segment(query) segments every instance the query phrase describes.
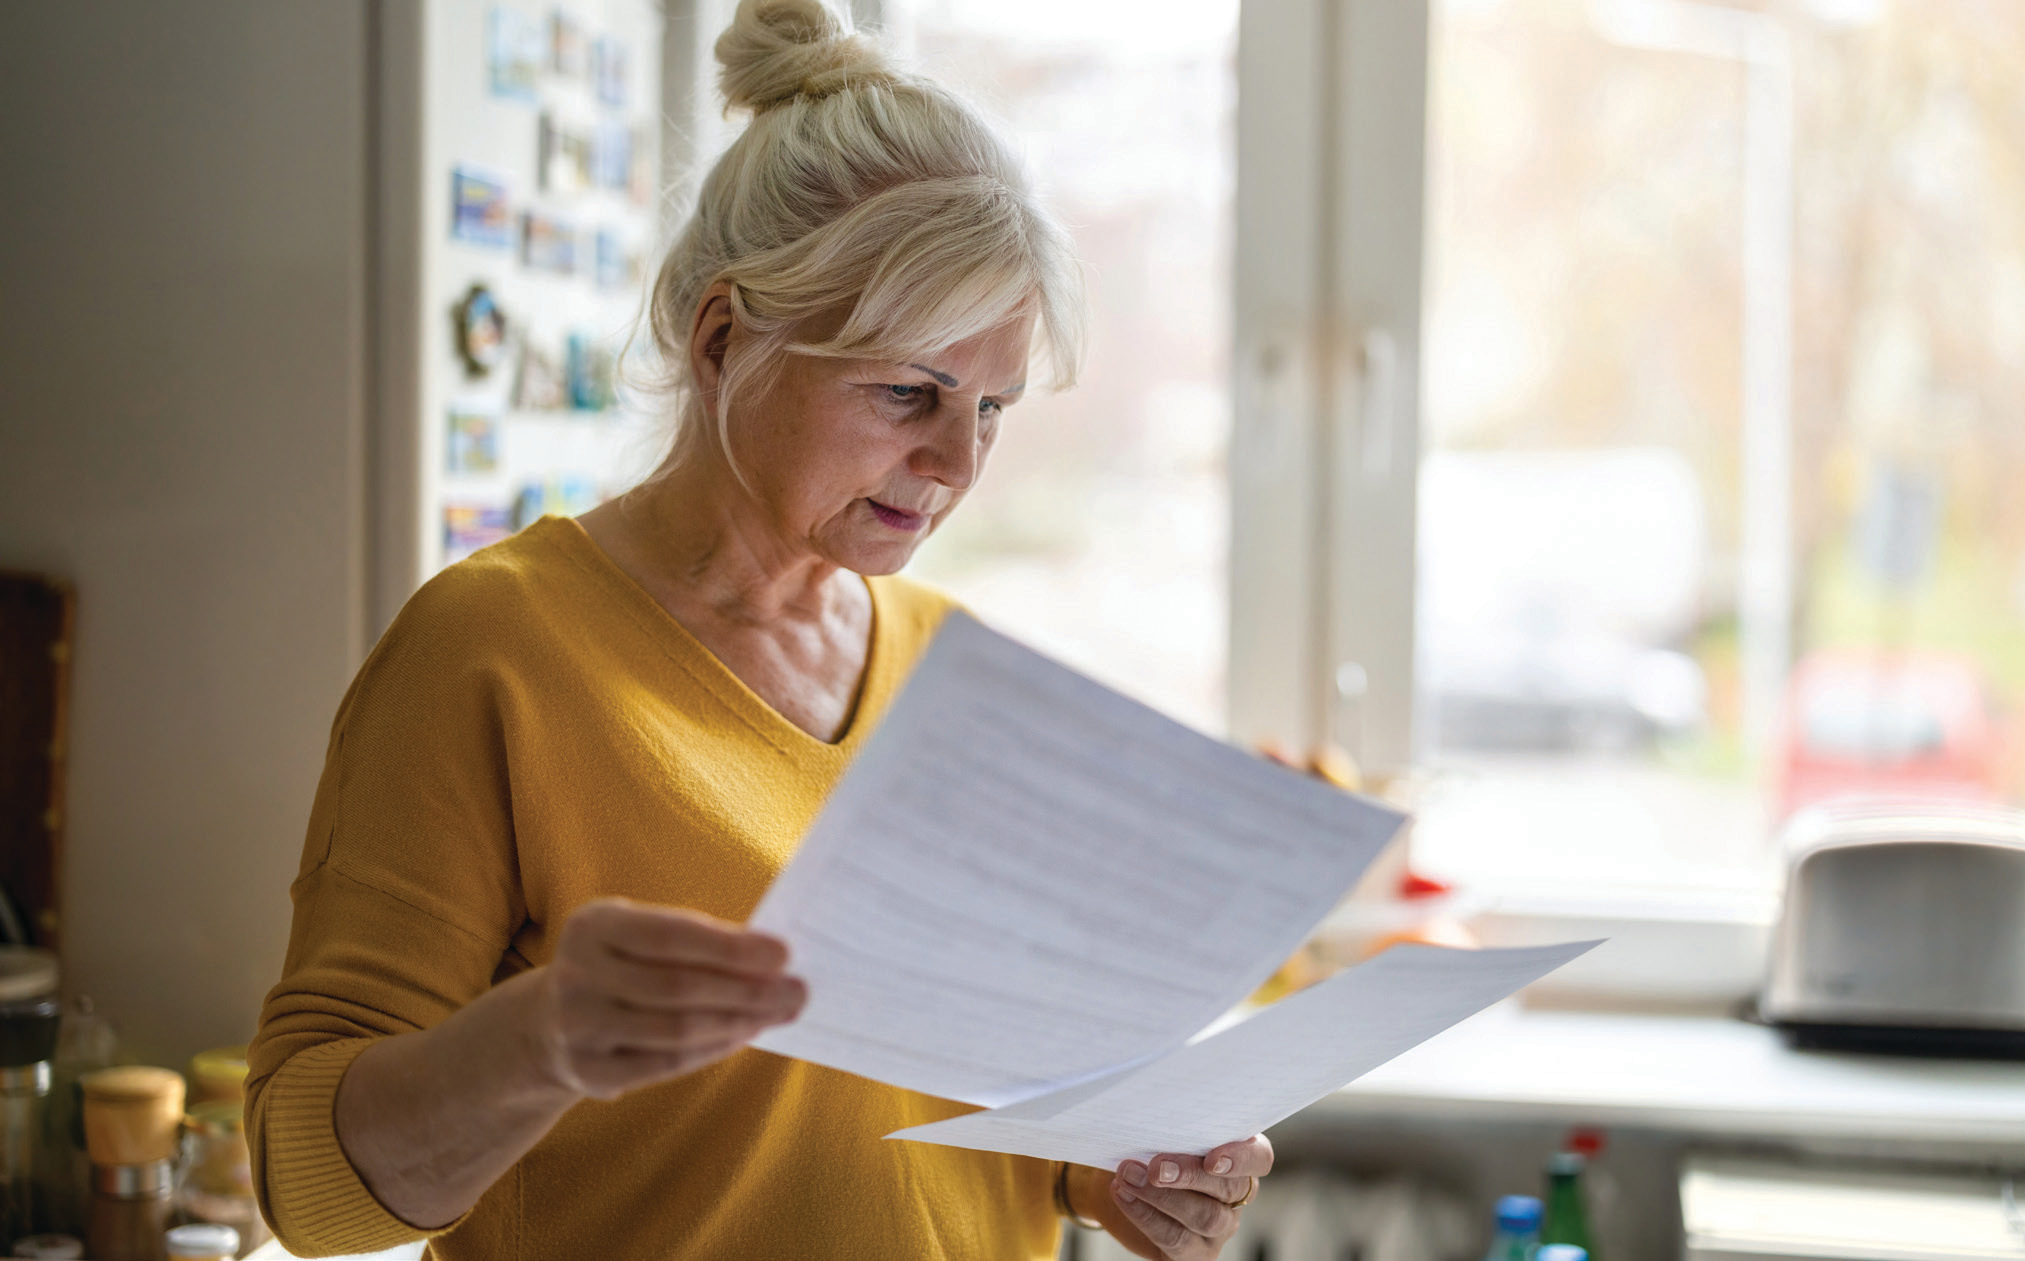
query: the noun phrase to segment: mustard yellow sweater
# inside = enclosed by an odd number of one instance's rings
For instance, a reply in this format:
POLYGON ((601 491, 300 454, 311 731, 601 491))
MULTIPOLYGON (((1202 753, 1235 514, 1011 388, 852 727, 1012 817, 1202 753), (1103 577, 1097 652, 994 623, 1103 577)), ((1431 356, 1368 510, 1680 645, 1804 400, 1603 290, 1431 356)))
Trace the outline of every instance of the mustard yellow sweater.
MULTIPOLYGON (((944 598, 899 578, 870 579, 875 626, 858 714, 838 745, 815 740, 770 709, 604 556, 574 521, 551 517, 437 576, 411 600, 368 659, 340 707, 309 825, 283 978, 267 999, 251 1057, 247 1123, 261 1203, 285 1246, 309 1256, 377 1250, 425 1235, 382 1208, 352 1169, 333 1133, 333 1096, 346 1067, 374 1039, 433 1025, 498 981, 549 960, 562 922, 581 903, 609 894, 693 908, 737 922, 747 918, 911 669, 949 606, 944 598)), ((704 1071, 612 1101, 579 1103, 464 1218, 428 1245, 444 1261, 688 1258, 1053 1258, 1058 1243, 1048 1163, 885 1139, 883 1134, 969 1109, 749 1048, 704 1071)))

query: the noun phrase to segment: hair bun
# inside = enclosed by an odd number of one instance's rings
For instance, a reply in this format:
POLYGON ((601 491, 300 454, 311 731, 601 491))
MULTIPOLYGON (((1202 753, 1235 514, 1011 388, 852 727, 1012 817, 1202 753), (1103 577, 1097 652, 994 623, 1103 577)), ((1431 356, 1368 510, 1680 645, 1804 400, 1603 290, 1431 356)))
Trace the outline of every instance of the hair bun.
POLYGON ((894 77, 877 45, 854 31, 849 19, 819 0, 741 0, 731 24, 715 43, 714 53, 721 67, 720 84, 729 108, 762 111, 800 96, 822 97, 867 80, 891 81, 894 77))

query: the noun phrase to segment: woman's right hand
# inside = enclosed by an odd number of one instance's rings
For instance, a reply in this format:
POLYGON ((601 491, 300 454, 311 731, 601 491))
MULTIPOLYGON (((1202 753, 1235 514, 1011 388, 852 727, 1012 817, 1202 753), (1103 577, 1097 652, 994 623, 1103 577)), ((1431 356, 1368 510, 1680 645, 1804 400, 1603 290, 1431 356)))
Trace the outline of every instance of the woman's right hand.
POLYGON ((556 1084, 581 1095, 604 1099, 708 1066, 738 1050, 766 1028, 795 1019, 807 999, 805 983, 787 973, 788 949, 779 939, 698 912, 610 898, 584 904, 566 919, 553 960, 539 971, 540 998, 535 1005, 535 1050, 542 1073, 556 1084))

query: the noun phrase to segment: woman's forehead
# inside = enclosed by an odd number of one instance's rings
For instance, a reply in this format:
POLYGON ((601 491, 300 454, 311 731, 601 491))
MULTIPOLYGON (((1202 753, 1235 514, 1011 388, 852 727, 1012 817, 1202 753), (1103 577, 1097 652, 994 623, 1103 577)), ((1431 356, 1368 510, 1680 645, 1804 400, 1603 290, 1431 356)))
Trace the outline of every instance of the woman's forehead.
POLYGON ((976 388, 988 393, 1006 392, 1024 385, 1032 336, 1032 318, 1027 318, 941 349, 909 356, 903 363, 932 377, 947 388, 976 388))

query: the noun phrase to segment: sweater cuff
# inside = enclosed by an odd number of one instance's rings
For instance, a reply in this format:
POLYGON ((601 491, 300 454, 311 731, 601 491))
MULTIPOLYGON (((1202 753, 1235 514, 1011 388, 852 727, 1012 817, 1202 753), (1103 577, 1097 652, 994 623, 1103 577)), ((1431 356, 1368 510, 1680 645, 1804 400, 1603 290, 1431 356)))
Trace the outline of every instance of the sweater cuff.
POLYGON ((465 1218, 431 1231, 406 1223, 377 1200, 346 1156, 335 1130, 334 1105, 339 1084, 354 1060, 378 1039, 351 1038, 321 1044, 292 1055, 267 1084, 263 1104, 270 1210, 276 1235, 291 1251, 307 1248, 316 1255, 376 1252, 452 1230, 465 1218))

